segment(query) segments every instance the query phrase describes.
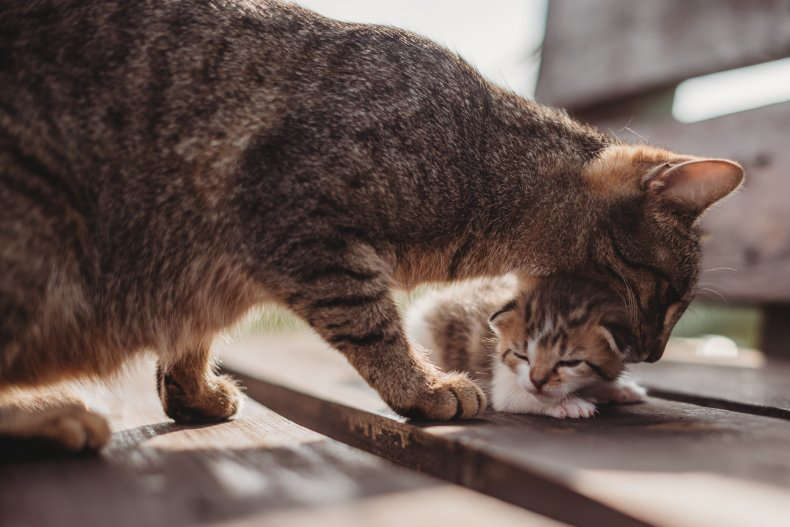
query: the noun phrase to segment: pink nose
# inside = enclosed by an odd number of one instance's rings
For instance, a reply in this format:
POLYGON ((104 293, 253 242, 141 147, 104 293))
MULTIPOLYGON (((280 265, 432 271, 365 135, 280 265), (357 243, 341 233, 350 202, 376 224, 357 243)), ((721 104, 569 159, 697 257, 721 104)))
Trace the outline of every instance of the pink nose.
POLYGON ((530 375, 530 379, 534 387, 537 392, 541 392, 542 388, 546 383, 547 379, 537 379, 531 376, 530 375))

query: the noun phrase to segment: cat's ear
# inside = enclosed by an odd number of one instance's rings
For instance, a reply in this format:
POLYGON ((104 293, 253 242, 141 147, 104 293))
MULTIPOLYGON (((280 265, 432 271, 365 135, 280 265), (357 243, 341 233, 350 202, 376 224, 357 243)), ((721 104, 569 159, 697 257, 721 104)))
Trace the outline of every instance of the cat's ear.
POLYGON ((695 216, 698 216, 713 204, 728 195, 740 185, 744 176, 743 168, 736 162, 723 159, 697 159, 673 165, 668 164, 658 167, 645 176, 645 185, 648 193, 658 199, 665 200, 695 216))
POLYGON ((512 300, 493 313, 489 318, 489 326, 499 338, 512 334, 518 322, 518 306, 516 301, 512 300))

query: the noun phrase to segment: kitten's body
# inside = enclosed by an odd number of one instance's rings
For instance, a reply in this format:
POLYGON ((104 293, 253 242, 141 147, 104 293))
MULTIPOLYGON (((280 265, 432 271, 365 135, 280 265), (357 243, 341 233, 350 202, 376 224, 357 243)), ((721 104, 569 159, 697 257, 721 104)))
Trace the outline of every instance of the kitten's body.
MULTIPOLYGON (((691 296, 698 248, 694 231, 678 239, 661 234, 664 223, 680 223, 641 181, 644 174, 662 163, 690 160, 665 151, 622 147, 562 114, 491 85, 458 57, 430 42, 398 29, 336 22, 276 1, 0 0, 0 388, 40 384, 78 375, 107 375, 139 350, 154 349, 160 356, 159 391, 168 414, 182 420, 227 418, 238 408, 234 386, 211 372, 209 347, 213 336, 258 302, 272 300, 288 306, 340 350, 392 407, 405 414, 442 419, 475 415, 483 406, 482 392, 464 377, 442 376, 408 348, 390 290, 423 282, 503 273, 546 274, 559 270, 599 273, 609 266, 649 315, 634 315, 645 327, 633 360, 660 353, 673 316, 663 316, 672 299, 676 316, 691 296), (659 271, 665 269, 680 297, 667 298, 648 276, 623 267, 613 249, 600 242, 625 235, 659 271)), ((731 167, 709 202, 725 194, 740 181, 740 170, 731 167)), ((35 425, 21 429, 0 421, 0 434, 37 435, 35 425)), ((685 232, 697 215, 689 213, 685 232)))
POLYGON ((429 358, 444 371, 464 371, 484 387, 495 411, 544 414, 560 418, 592 417, 596 402, 639 402, 646 392, 628 377, 624 369, 625 350, 620 350, 616 342, 629 340, 623 335, 611 336, 622 328, 625 316, 621 300, 600 286, 558 275, 520 285, 514 276, 470 281, 426 294, 410 307, 406 320, 407 334, 412 341, 425 349, 429 358), (543 381, 534 381, 536 370, 542 370, 543 381), (563 365, 569 361, 580 363, 571 367, 563 365))

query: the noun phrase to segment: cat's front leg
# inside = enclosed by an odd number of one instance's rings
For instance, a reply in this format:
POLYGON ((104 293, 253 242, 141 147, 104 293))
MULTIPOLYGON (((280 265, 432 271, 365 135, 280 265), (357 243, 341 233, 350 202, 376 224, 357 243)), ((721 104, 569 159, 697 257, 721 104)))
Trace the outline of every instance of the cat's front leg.
POLYGON ((180 354, 176 360, 169 359, 165 356, 160 358, 157 365, 157 387, 160 400, 166 414, 177 422, 184 423, 216 422, 230 419, 238 412, 242 401, 239 390, 233 380, 227 376, 214 374, 209 345, 201 344, 180 354))
POLYGON ((596 412, 595 404, 579 397, 571 396, 559 401, 544 402, 534 397, 522 389, 520 392, 500 401, 495 398, 493 402, 493 408, 498 411, 513 413, 544 415, 560 419, 571 418, 588 418, 594 416, 596 412))
POLYGON ((377 277, 375 272, 362 271, 344 272, 335 267, 332 273, 332 284, 304 284, 304 289, 287 294, 287 305, 301 316, 330 344, 343 353, 361 375, 381 396, 388 405, 401 415, 430 420, 447 420, 455 418, 471 418, 481 413, 487 406, 486 397, 482 390, 463 373, 441 373, 419 353, 412 349, 404 335, 400 317, 386 281, 377 277))
POLYGON ((569 418, 575 419, 578 418, 588 418, 594 416, 596 412, 596 405, 592 402, 576 396, 571 395, 556 403, 552 403, 545 406, 541 412, 546 415, 560 419, 569 418))

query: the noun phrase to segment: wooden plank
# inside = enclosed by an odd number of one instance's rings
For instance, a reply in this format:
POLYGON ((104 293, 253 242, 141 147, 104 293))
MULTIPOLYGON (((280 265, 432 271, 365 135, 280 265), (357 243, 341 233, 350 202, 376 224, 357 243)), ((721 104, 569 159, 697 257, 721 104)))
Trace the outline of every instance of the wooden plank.
POLYGON ((108 448, 100 456, 18 462, 6 458, 0 469, 0 525, 72 526, 111 525, 115 527, 149 525, 307 525, 319 523, 328 527, 354 525, 399 526, 404 524, 435 525, 443 522, 473 526, 490 522, 508 524, 559 525, 554 521, 463 488, 407 470, 303 428, 248 399, 243 416, 234 422, 200 427, 182 427, 170 422, 161 411, 155 395, 153 367, 148 363, 128 385, 112 394, 101 394, 116 431, 108 448))
MULTIPOLYGON (((657 399, 643 405, 604 408, 599 416, 590 420, 558 420, 542 417, 490 413, 477 421, 434 424, 409 423, 395 416, 339 355, 312 337, 252 337, 223 348, 225 363, 244 375, 250 395, 299 423, 392 460, 511 501, 518 500, 531 509, 573 523, 592 523, 588 512, 572 518, 567 515, 579 512, 570 496, 565 498, 563 510, 551 509, 551 500, 561 496, 564 488, 620 510, 639 521, 669 525, 775 524, 786 512, 790 499, 790 461, 785 454, 790 445, 790 422, 657 399), (542 488, 535 479, 543 477, 546 482, 542 488)), ((611 525, 628 520, 611 518, 602 524, 611 525)))
POLYGON ((706 234, 701 279, 702 292, 711 299, 751 303, 790 303, 790 241, 790 208, 787 203, 790 191, 790 151, 787 147, 787 124, 790 120, 790 102, 692 124, 682 124, 669 120, 632 120, 627 116, 595 122, 601 129, 610 131, 628 142, 646 142, 684 153, 735 159, 745 166, 746 178, 742 189, 711 210, 703 218, 702 225, 706 234))
POLYGON ((692 402, 698 404, 790 420, 790 392, 787 387, 790 376, 790 362, 778 360, 769 360, 759 367, 746 367, 693 364, 683 362, 665 361, 650 365, 644 364, 633 365, 630 370, 651 389, 651 394, 670 399, 692 402))
POLYGON ((620 0, 552 0, 550 4, 536 96, 539 101, 552 105, 577 109, 675 84, 690 77, 790 56, 790 2, 783 0, 675 0, 624 2, 620 0))

